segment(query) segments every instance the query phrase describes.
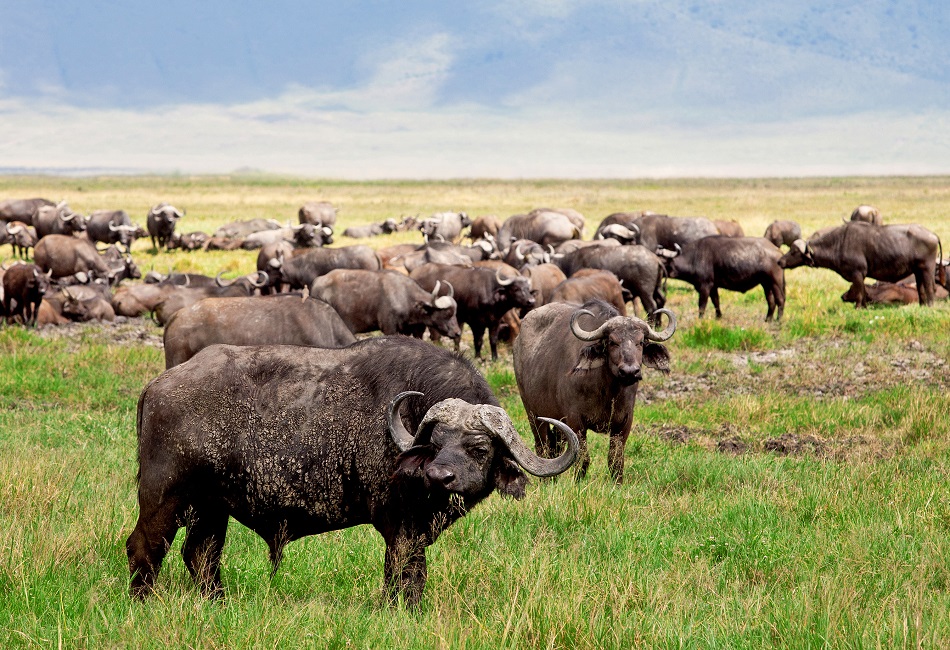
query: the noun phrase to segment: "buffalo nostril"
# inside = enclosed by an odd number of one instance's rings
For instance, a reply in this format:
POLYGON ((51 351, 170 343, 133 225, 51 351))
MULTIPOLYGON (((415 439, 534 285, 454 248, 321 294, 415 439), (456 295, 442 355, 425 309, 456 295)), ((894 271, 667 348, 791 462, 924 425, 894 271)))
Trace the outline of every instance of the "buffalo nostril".
POLYGON ((426 470, 426 474, 430 481, 438 483, 443 485, 447 485, 455 479, 455 475, 453 471, 448 468, 430 465, 426 470))

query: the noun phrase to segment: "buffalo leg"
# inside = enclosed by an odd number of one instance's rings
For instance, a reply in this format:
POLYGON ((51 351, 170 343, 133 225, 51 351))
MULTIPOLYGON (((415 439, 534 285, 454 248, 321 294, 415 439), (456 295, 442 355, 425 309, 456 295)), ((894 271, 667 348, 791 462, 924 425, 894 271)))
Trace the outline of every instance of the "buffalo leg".
POLYGON ((715 310, 716 318, 719 319, 723 316, 721 311, 719 295, 717 286, 713 286, 710 291, 710 295, 715 310))
POLYGON ((775 289, 771 284, 763 284, 763 287, 768 307, 765 320, 767 322, 772 321, 776 306, 776 299, 774 291, 775 289))
POLYGON ((205 596, 211 598, 217 598, 223 595, 223 590, 220 572, 220 560, 227 530, 228 516, 226 512, 219 509, 205 508, 193 515, 186 528, 186 536, 182 548, 182 555, 185 565, 205 596))
POLYGON ((704 285, 697 287, 697 290, 699 295, 698 302, 699 317, 703 319, 710 295, 709 287, 704 285))
POLYGON ((488 332, 491 355, 493 361, 497 361, 498 357, 498 353, 497 352, 499 336, 500 322, 488 328, 488 332))
POLYGON ((126 543, 131 578, 130 593, 134 598, 145 598, 152 590, 155 578, 179 528, 178 519, 178 500, 168 500, 154 509, 140 502, 140 515, 136 526, 126 543))
POLYGON ((411 538, 404 535, 399 535, 387 542, 384 565, 384 576, 390 604, 395 605, 401 592, 407 606, 416 606, 421 599, 427 578, 427 567, 425 553, 426 544, 421 537, 411 538))
POLYGON ((933 306, 935 291, 935 281, 934 279, 935 273, 926 270, 920 271, 915 270, 914 274, 917 287, 919 305, 933 306))
POLYGON ((480 358, 481 351, 485 329, 484 325, 478 324, 470 324, 473 335, 473 341, 474 355, 476 359, 480 358))
POLYGON ((585 479, 590 465, 590 457, 587 440, 587 429, 584 425, 576 426, 569 425, 576 432, 578 440, 578 452, 576 464, 575 479, 578 481, 585 479))
POLYGON ((608 468, 612 478, 618 485, 623 483, 625 447, 631 431, 633 413, 635 402, 636 389, 634 386, 630 395, 621 394, 616 397, 612 406, 613 416, 610 423, 609 433, 608 468))

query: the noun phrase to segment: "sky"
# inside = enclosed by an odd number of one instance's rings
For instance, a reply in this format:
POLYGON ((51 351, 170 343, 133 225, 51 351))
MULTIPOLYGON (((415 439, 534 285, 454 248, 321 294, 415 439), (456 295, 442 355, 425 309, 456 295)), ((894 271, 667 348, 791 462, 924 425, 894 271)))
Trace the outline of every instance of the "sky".
POLYGON ((600 178, 805 176, 950 173, 950 4, 942 0, 783 0, 512 0, 459 3, 373 0, 295 2, 94 0, 5 0, 0 6, 0 172, 45 171, 68 173, 227 173, 249 171, 327 178, 600 178))

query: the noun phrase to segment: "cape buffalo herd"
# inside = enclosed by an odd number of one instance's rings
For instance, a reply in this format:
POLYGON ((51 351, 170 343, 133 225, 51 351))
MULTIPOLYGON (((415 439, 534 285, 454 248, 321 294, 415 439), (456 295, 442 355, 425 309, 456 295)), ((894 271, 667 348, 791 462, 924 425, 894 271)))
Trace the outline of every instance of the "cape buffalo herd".
POLYGON ((527 474, 553 478, 574 465, 580 481, 590 468, 587 431, 608 435, 607 469, 614 483, 623 483, 625 450, 645 369, 668 374, 672 358, 664 344, 678 327, 670 303, 683 306, 683 291, 698 294, 698 317, 703 318, 709 298, 721 319, 720 290, 744 292, 763 287, 767 321, 781 322, 786 305, 786 272, 804 265, 832 270, 851 284, 841 298, 861 309, 871 303, 929 305, 949 295, 938 235, 917 224, 883 224, 880 209, 862 204, 805 239, 795 220, 774 219, 761 237, 748 236, 732 215, 682 217, 641 210, 613 212, 588 236, 585 217, 572 208, 520 208, 513 216, 473 215, 452 208, 427 217, 390 215, 339 223, 344 237, 393 239, 385 246, 332 244, 339 208, 327 201, 309 201, 280 221, 259 216, 184 234, 175 231, 186 211, 163 201, 147 210, 144 230, 129 217, 147 208, 95 210, 85 217, 63 201, 35 198, 0 201, 0 241, 25 261, 0 261, 0 323, 35 327, 83 320, 117 321, 144 316, 164 327, 165 371, 142 391, 137 410, 139 518, 126 543, 133 597, 147 596, 179 528, 186 528, 181 556, 204 595, 223 595, 220 564, 229 518, 236 519, 266 540, 275 572, 287 543, 305 536, 370 523, 384 540, 383 582, 389 602, 419 603, 426 581, 426 551, 450 525, 495 491, 519 500, 526 494, 527 474), (529 450, 478 369, 486 330, 493 362, 507 337, 514 377, 535 443, 529 450), (216 276, 185 271, 181 260, 218 260, 216 250, 231 250, 216 276), (164 260, 143 279, 132 254, 164 260), (465 325, 471 329, 471 350, 461 342, 465 325))

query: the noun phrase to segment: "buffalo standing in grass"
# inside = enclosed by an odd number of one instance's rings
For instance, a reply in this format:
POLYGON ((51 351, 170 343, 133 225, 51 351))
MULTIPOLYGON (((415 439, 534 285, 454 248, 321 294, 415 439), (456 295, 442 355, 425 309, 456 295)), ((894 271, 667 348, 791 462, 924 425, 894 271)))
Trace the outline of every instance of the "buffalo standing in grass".
POLYGON ((184 216, 184 212, 167 203, 161 203, 149 209, 146 219, 146 227, 154 250, 165 247, 172 238, 178 221, 184 216))
POLYGON ((405 337, 379 337, 336 350, 290 346, 237 347, 212 345, 184 364, 166 371, 144 389, 137 406, 139 519, 127 542, 132 596, 145 597, 180 526, 187 527, 182 553, 186 566, 207 596, 222 595, 220 560, 230 516, 253 530, 267 542, 274 572, 278 568, 285 544, 305 536, 370 523, 385 540, 384 582, 392 603, 401 595, 410 606, 420 601, 427 577, 425 551, 447 527, 496 490, 520 500, 527 480, 522 469, 540 477, 560 474, 574 462, 577 446, 575 435, 563 423, 554 423, 572 443, 559 459, 541 459, 526 447, 484 380, 468 361, 430 344, 405 337))
POLYGON ((776 220, 769 225, 763 236, 777 247, 786 246, 791 246, 794 241, 801 238, 801 229, 798 223, 788 220, 776 220))
POLYGON ((720 288, 744 293, 757 286, 762 286, 768 305, 766 321, 771 321, 777 310, 777 321, 782 318, 785 302, 785 290, 784 269, 778 265, 783 253, 765 238, 753 237, 736 238, 720 235, 701 239, 683 246, 679 255, 669 261, 669 277, 687 282, 693 285, 699 295, 699 317, 703 316, 710 296, 718 319, 722 316, 718 291, 720 288))
POLYGON ((90 214, 86 228, 86 232, 90 241, 108 244, 121 244, 127 252, 136 238, 137 227, 133 225, 130 216, 123 210, 97 210, 90 214))
POLYGON ((35 325, 41 301, 50 287, 50 274, 42 272, 36 264, 16 264, 5 271, 2 277, 2 294, 4 311, 7 317, 7 322, 12 323, 20 315, 25 325, 35 325))
POLYGON ((590 463, 586 439, 587 429, 609 433, 608 466, 612 477, 618 484, 623 482, 624 448, 631 429, 637 391, 643 365, 665 372, 669 371, 669 353, 660 343, 670 338, 675 331, 676 320, 672 312, 662 309, 656 313, 668 315, 669 325, 658 333, 646 322, 634 317, 624 317, 603 301, 589 301, 582 307, 564 303, 550 303, 531 312, 522 321, 521 332, 513 347, 514 370, 520 393, 535 439, 537 452, 543 456, 552 456, 562 443, 544 419, 561 420, 577 433, 580 443, 577 478, 584 478, 590 463))
MULTIPOLYGON (((869 278, 896 283, 912 273, 916 281, 919 305, 932 306, 935 294, 935 275, 937 271, 937 260, 942 258, 942 245, 936 234, 916 224, 880 226, 854 221, 838 227, 822 229, 814 234, 806 241, 798 239, 779 261, 780 266, 789 269, 804 265, 830 269, 852 284, 849 294, 855 298, 855 308, 865 307, 864 279, 869 278)), ((945 269, 941 264, 938 283, 945 284, 945 269)))
POLYGON ((354 334, 380 330, 384 334, 406 334, 421 333, 427 327, 449 338, 458 338, 461 333, 456 317, 457 304, 451 296, 439 296, 439 286, 430 292, 425 290, 413 279, 395 271, 374 271, 350 269, 337 269, 316 279, 311 288, 311 295, 331 305, 354 334))
POLYGON ((0 221, 12 222, 13 221, 19 221, 31 226, 33 223, 33 217, 39 208, 45 206, 55 206, 55 202, 42 198, 32 198, 30 199, 11 199, 0 202, 0 221))

